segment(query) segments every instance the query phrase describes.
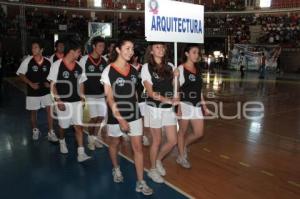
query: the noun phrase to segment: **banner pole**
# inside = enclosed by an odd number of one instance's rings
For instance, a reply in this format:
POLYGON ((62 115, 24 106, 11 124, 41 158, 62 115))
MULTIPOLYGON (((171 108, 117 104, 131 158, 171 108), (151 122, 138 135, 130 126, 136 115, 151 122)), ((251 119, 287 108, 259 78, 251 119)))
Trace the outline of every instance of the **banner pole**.
MULTIPOLYGON (((177 42, 175 42, 174 45, 174 65, 176 69, 178 64, 177 55, 177 42)), ((174 97, 178 97, 178 91, 177 93, 178 89, 178 77, 175 77, 174 82, 175 80, 174 85, 174 97)))

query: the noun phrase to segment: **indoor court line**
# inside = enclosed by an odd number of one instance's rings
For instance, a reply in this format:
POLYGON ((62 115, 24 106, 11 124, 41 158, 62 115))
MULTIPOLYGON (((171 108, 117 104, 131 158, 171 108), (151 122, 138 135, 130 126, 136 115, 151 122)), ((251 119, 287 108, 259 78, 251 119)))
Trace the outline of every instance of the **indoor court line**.
MULTIPOLYGON (((182 190, 176 186, 165 180, 165 184, 170 187, 176 191, 180 193, 187 198, 196 199, 190 195, 182 190)), ((294 139, 287 137, 278 135, 271 133, 266 133, 266 135, 271 135, 279 137, 287 140, 292 141, 300 142, 300 140, 294 139)), ((18 85, 13 83, 14 80, 10 81, 6 81, 23 93, 26 94, 24 89, 18 87, 18 85)), ((300 184, 293 181, 286 181, 286 183, 295 187, 300 188, 300 184)), ((130 162, 133 163, 133 160, 132 160, 127 156, 120 152, 119 151, 119 155, 130 162)), ((268 176, 272 176, 271 177, 275 176, 275 174, 262 170, 259 172, 262 173, 268 176)), ((243 162, 238 162, 239 164, 240 165, 248 168, 252 166, 248 164, 243 162)), ((203 148, 203 151, 207 151, 205 152, 211 153, 211 150, 207 148, 203 148)), ((232 124, 240 127, 244 127, 242 125, 236 124, 232 124)), ((102 141, 101 141, 107 148, 108 146, 108 145, 102 141)), ((144 171, 148 172, 149 170, 145 168, 144 167, 144 171)), ((87 134, 89 133, 85 130, 83 131, 87 134)), ((223 157, 218 156, 221 158, 223 157)), ((222 122, 221 120, 220 122, 222 122)), ((225 123, 224 121, 223 123, 225 123)), ((226 124, 228 124, 227 122, 226 124)), ((224 157, 223 159, 225 159, 224 157)))
MULTIPOLYGON (((190 195, 175 185, 172 184, 166 180, 165 180, 164 184, 165 184, 181 194, 190 199, 196 199, 190 195)), ((118 154, 122 157, 127 160, 133 164, 134 164, 134 161, 129 157, 124 154, 120 151, 118 154)), ((107 147, 108 149, 108 144, 107 144, 103 141, 101 139, 101 143, 107 147)), ((150 171, 148 169, 144 168, 144 171, 146 172, 150 171)), ((88 135, 88 133, 85 129, 84 132, 85 133, 88 135)))

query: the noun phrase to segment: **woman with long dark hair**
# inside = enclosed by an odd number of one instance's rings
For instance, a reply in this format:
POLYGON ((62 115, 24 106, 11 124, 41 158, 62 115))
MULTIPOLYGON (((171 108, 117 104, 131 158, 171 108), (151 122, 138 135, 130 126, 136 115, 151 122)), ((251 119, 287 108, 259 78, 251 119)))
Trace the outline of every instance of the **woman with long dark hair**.
POLYGON ((123 39, 117 42, 112 53, 111 58, 112 62, 106 67, 102 74, 101 81, 104 85, 104 89, 107 103, 108 103, 107 130, 108 136, 110 137, 109 152, 113 167, 112 173, 114 182, 119 183, 123 181, 123 177, 117 158, 118 151, 120 143, 120 137, 125 133, 129 135, 134 155, 134 161, 136 169, 137 177, 136 191, 144 194, 145 195, 151 195, 154 191, 146 185, 146 183, 143 179, 143 162, 142 141, 143 127, 136 94, 136 87, 138 76, 137 70, 128 63, 133 55, 134 53, 134 43, 129 39, 123 39))
POLYGON ((175 112, 172 106, 179 103, 179 99, 174 97, 174 77, 179 76, 179 71, 172 66, 167 60, 166 51, 167 49, 165 43, 153 43, 146 49, 146 64, 143 65, 141 74, 143 83, 147 92, 148 97, 146 101, 146 109, 144 119, 145 127, 150 127, 150 131, 152 136, 152 143, 150 149, 150 157, 151 167, 148 175, 155 183, 163 183, 164 181, 162 176, 166 176, 166 171, 163 166, 162 163, 163 158, 170 152, 177 143, 177 134, 176 129, 177 121, 175 112), (167 142, 160 148, 162 137, 162 129, 164 126, 167 139, 167 142))
POLYGON ((196 65, 199 60, 200 50, 198 44, 188 44, 185 48, 183 54, 183 64, 178 67, 180 74, 179 82, 180 86, 181 102, 179 108, 181 114, 181 118, 179 121, 178 146, 179 152, 176 162, 185 168, 192 168, 188 160, 186 147, 197 140, 203 136, 204 119, 203 114, 208 114, 208 110, 206 107, 204 99, 202 92, 202 87, 203 81, 201 75, 200 67, 196 65), (186 136, 189 124, 191 124, 193 131, 186 136))

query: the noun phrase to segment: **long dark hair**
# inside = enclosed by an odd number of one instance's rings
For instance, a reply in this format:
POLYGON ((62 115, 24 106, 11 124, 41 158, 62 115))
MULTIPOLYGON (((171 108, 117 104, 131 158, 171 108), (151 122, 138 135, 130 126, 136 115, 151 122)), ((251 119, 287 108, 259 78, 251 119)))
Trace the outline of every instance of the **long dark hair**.
POLYGON ((189 53, 192 48, 198 48, 200 53, 200 47, 199 45, 194 43, 189 43, 191 44, 187 44, 184 48, 182 52, 181 61, 182 65, 183 64, 187 61, 187 57, 185 53, 189 53))
POLYGON ((116 48, 122 49, 121 48, 126 42, 130 42, 134 44, 133 40, 129 38, 123 38, 117 41, 110 57, 109 62, 111 63, 116 61, 118 57, 119 54, 118 53, 116 50, 116 48))
MULTIPOLYGON (((186 64, 184 63, 187 62, 187 57, 185 53, 189 53, 192 48, 198 48, 199 50, 199 54, 200 52, 200 47, 199 45, 194 43, 189 43, 191 44, 187 44, 184 49, 182 53, 182 57, 181 58, 182 64, 186 64)), ((202 71, 201 70, 201 69, 199 65, 197 64, 199 63, 194 63, 194 67, 196 68, 196 72, 197 74, 202 71)))
POLYGON ((148 63, 148 67, 152 67, 153 71, 157 73, 160 77, 165 78, 171 78, 173 73, 172 72, 172 68, 170 67, 168 67, 167 54, 167 48, 165 44, 161 43, 155 43, 151 44, 147 47, 145 55, 145 62, 148 63), (160 44, 164 45, 165 49, 165 54, 162 60, 161 64, 156 63, 154 57, 151 52, 152 50, 153 45, 157 45, 155 44, 160 44))

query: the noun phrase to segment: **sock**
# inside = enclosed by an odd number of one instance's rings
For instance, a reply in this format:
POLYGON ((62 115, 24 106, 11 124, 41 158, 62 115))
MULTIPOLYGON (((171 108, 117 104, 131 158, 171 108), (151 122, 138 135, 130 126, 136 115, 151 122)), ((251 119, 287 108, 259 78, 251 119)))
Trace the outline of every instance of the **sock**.
POLYGON ((84 147, 78 147, 78 154, 84 154, 84 147))
POLYGON ((88 135, 88 141, 90 142, 94 142, 96 139, 97 138, 93 135, 88 135))
POLYGON ((37 128, 33 128, 33 132, 39 132, 39 129, 37 128))
POLYGON ((63 138, 64 139, 59 139, 59 143, 61 144, 65 144, 65 139, 63 138))

